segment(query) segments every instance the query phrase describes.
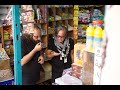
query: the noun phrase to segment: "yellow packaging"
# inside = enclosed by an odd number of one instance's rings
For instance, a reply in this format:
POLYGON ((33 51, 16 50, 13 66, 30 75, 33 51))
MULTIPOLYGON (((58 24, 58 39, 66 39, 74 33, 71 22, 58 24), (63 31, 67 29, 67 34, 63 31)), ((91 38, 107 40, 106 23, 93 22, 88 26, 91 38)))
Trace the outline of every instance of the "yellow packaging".
POLYGON ((74 63, 80 66, 82 66, 83 62, 83 52, 85 48, 85 44, 77 43, 74 45, 74 63))
POLYGON ((86 31, 86 35, 93 36, 94 36, 94 27, 93 26, 89 26, 86 31))
POLYGON ((103 31, 100 25, 97 25, 97 26, 94 33, 94 50, 95 48, 96 47, 101 47, 102 43, 103 33, 103 31))
POLYGON ((74 26, 78 26, 78 20, 74 20, 74 26))
POLYGON ((76 10, 74 12, 74 17, 78 17, 79 16, 79 12, 80 11, 76 10))
POLYGON ((74 5, 74 9, 80 10, 79 9, 79 5, 74 5))
POLYGON ((90 24, 86 31, 86 48, 88 51, 92 51, 93 50, 93 46, 94 36, 94 26, 93 28, 92 24, 90 24))
POLYGON ((77 20, 78 22, 78 17, 74 17, 73 19, 74 21, 77 20))
POLYGON ((101 27, 96 27, 94 34, 94 37, 102 38, 103 35, 103 31, 101 27))

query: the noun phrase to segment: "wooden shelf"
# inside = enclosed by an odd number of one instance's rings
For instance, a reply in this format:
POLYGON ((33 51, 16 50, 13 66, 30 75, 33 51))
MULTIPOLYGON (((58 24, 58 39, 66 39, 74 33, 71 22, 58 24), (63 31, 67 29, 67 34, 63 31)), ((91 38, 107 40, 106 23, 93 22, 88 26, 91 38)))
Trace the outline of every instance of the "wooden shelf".
POLYGON ((40 19, 42 20, 34 20, 35 25, 36 24, 39 24, 46 23, 44 19, 40 19))
POLYGON ((78 20, 78 24, 88 24, 93 22, 88 22, 86 23, 79 21, 78 20))
POLYGON ((20 9, 21 13, 32 12, 30 11, 34 12, 34 10, 28 10, 20 9))
MULTIPOLYGON (((48 27, 56 28, 54 27, 57 26, 67 26, 67 28, 69 24, 72 28, 73 26, 73 29, 69 30, 69 36, 73 38, 73 32, 74 28, 73 25, 74 27, 73 22, 73 17, 75 16, 70 16, 74 14, 74 6, 73 4, 71 8, 71 6, 69 7, 47 7, 48 9, 47 8, 48 12, 47 10, 48 14, 48 17, 52 16, 54 19, 51 21, 50 22, 48 18, 48 27), (56 20, 56 15, 61 17, 60 18, 59 20, 59 18, 57 19, 56 20)), ((48 31, 48 35, 50 35, 50 37, 51 37, 53 33, 49 33, 48 31)), ((49 36, 48 37, 49 39, 49 36)))
POLYGON ((65 7, 61 6, 55 7, 53 6, 47 8, 73 8, 73 5, 72 5, 65 7))
POLYGON ((84 6, 80 6, 79 4, 79 8, 90 8, 95 7, 93 8, 98 7, 100 8, 105 6, 103 5, 96 5, 90 6, 88 5, 84 6))

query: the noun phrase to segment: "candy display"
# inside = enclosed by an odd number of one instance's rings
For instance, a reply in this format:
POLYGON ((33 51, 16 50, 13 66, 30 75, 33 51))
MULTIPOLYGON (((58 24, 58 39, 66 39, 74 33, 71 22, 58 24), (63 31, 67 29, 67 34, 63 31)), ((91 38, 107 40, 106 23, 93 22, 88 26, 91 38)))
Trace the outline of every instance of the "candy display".
POLYGON ((34 10, 32 8, 32 5, 21 5, 21 8, 26 11, 30 10, 34 10))
POLYGON ((6 51, 4 50, 6 49, 1 48, 0 51, 0 60, 5 60, 10 59, 9 56, 8 56, 6 51))
POLYGON ((34 28, 33 30, 34 27, 34 23, 27 23, 29 24, 25 24, 23 25, 23 29, 22 33, 33 33, 34 28))
POLYGON ((99 9, 94 9, 92 17, 92 21, 97 20, 103 20, 104 18, 104 17, 102 13, 99 9))
POLYGON ((89 23, 90 21, 90 11, 88 10, 84 10, 84 9, 80 11, 79 12, 79 21, 83 23, 89 23))

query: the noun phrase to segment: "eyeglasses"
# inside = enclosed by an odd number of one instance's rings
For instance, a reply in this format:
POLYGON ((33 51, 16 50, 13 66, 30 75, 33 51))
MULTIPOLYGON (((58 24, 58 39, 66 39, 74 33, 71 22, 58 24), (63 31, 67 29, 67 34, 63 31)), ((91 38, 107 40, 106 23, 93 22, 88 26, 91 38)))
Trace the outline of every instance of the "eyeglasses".
POLYGON ((57 35, 57 38, 62 38, 62 39, 66 37, 57 35))

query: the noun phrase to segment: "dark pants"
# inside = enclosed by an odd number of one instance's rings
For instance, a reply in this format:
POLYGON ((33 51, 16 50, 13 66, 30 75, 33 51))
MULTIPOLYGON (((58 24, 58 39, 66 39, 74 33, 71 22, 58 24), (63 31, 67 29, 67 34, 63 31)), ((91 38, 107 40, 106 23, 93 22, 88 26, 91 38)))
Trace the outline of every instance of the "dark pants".
POLYGON ((36 82, 39 81, 33 78, 28 77, 24 77, 22 80, 22 85, 37 85, 36 82))

